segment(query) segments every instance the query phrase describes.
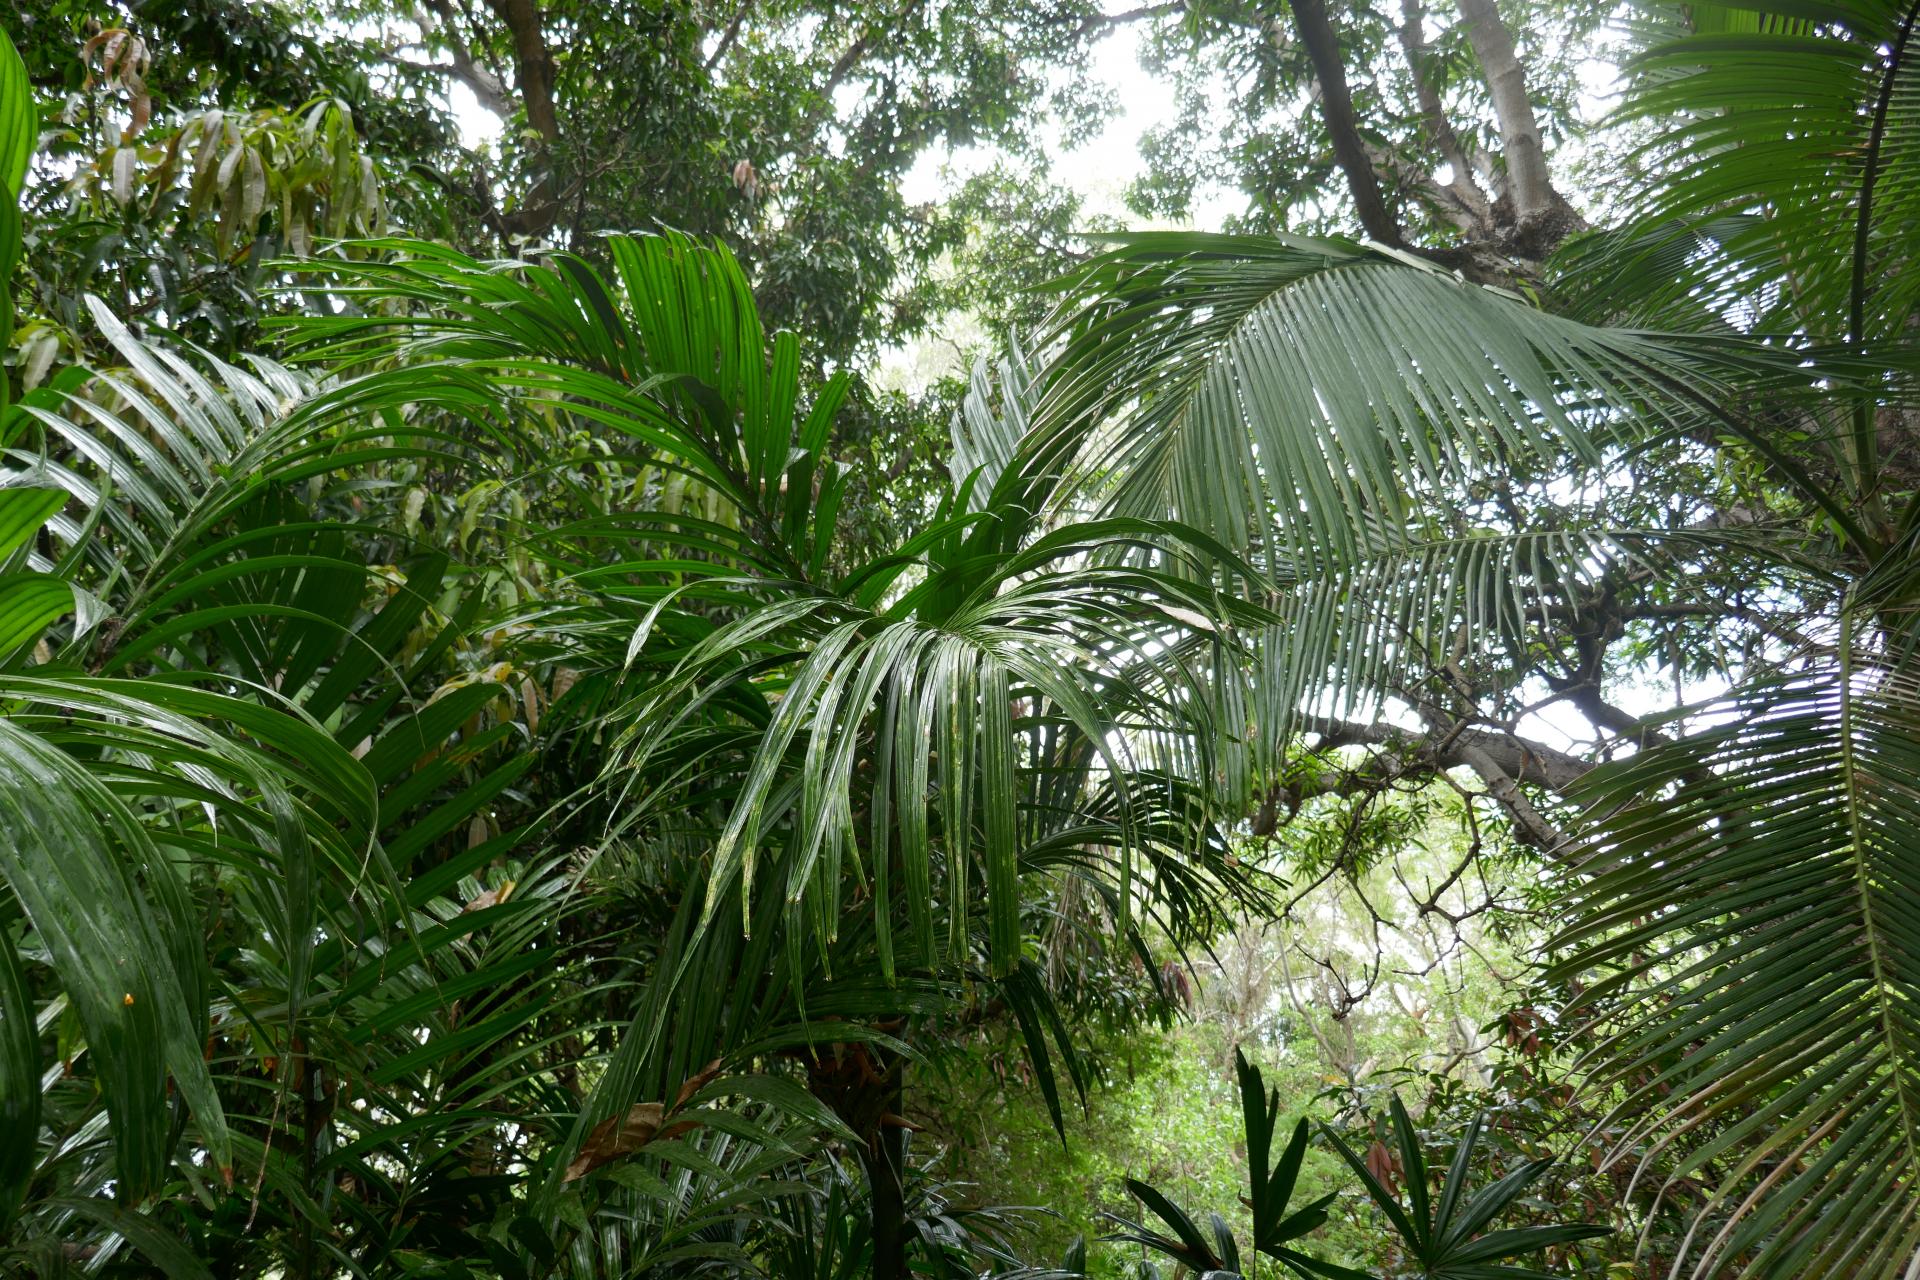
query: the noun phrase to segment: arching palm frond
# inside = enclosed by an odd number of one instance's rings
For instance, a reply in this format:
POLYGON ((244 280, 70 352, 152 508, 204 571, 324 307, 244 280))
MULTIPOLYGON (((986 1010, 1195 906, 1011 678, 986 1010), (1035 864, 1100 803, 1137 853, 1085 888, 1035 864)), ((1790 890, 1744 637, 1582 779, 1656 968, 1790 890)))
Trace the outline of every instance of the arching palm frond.
POLYGON ((1705 1277, 1741 1257, 1745 1275, 1899 1275, 1920 1251, 1920 1023, 1914 1001, 1920 986, 1920 883, 1911 853, 1920 837, 1920 686, 1911 674, 1857 658, 1843 642, 1839 661, 1741 690, 1712 710, 1721 723, 1597 772, 1583 788, 1601 816, 1569 903, 1578 922, 1560 941, 1578 949, 1561 973, 1600 975, 1578 1003, 1614 1013, 1625 1025, 1595 1056, 1607 1079, 1624 1089, 1618 1159, 1632 1150, 1670 1151, 1671 1177, 1707 1188, 1680 1272, 1705 1277))
POLYGON ((980 357, 971 373, 967 392, 949 424, 953 447, 948 466, 956 486, 971 480, 968 508, 977 512, 987 506, 1002 477, 1013 467, 1028 431, 1038 394, 1034 370, 1017 342, 996 363, 980 357))
POLYGON ((1201 567, 1170 574, 1166 560, 1233 562, 1232 551, 1164 520, 1117 519, 1045 530, 1046 475, 1010 469, 1030 393, 1020 361, 1008 362, 998 403, 984 378, 957 429, 975 449, 929 526, 884 553, 851 565, 833 557, 842 480, 830 448, 842 382, 806 387, 793 335, 764 336, 739 266, 723 251, 669 236, 609 239, 607 277, 575 257, 489 266, 424 246, 389 244, 392 261, 349 268, 364 315, 308 323, 299 338, 308 355, 364 362, 399 395, 481 380, 530 421, 586 423, 621 442, 608 466, 672 478, 673 500, 573 522, 530 539, 558 584, 525 651, 568 671, 570 692, 550 710, 604 773, 585 803, 606 808, 615 843, 671 853, 659 892, 674 908, 634 1018, 548 1160, 533 1212, 548 1230, 573 1191, 562 1172, 603 1128, 675 1094, 716 1060, 724 1071, 791 1057, 866 1144, 883 1142, 880 1100, 913 1050, 902 1027, 963 1012, 978 992, 994 993, 1014 1013, 1051 1110, 1061 1113, 1056 1063, 1076 1086, 1086 1072, 1026 951, 1045 887, 1073 880, 1142 955, 1151 923, 1190 943, 1217 921, 1222 902, 1258 891, 1209 824, 1214 726, 1206 661, 1268 615, 1218 596, 1201 567), (736 905, 743 928, 715 926, 736 905))
MULTIPOLYGON (((275 934, 284 940, 292 974, 292 1010, 303 999, 310 971, 317 868, 328 862, 351 865, 362 856, 376 816, 374 788, 359 763, 310 721, 183 682, 102 678, 62 662, 24 665, 51 627, 82 631, 98 614, 75 613, 76 601, 98 601, 49 567, 0 572, 0 584, 55 582, 61 587, 48 606, 23 615, 15 592, 0 692, 7 709, 5 878, 80 1017, 113 1125, 115 1183, 133 1200, 156 1190, 172 1158, 169 1076, 179 1086, 215 1172, 231 1177, 234 1148, 203 1052, 210 989, 200 926, 190 909, 184 860, 211 855, 251 866, 275 934)), ((10 527, 6 548, 16 562, 25 557, 65 495, 29 482, 46 474, 38 466, 0 490, 0 523, 10 527)), ((9 1109, 37 1116, 38 1073, 9 1074, 9 1109)), ((8 1027, 33 1025, 31 1004, 5 1012, 8 1027)), ((36 1126, 30 1122, 8 1136, 31 1153, 36 1126)), ((24 997, 24 985, 9 983, 9 1002, 24 997)))
MULTIPOLYGON (((124 1241, 159 1260, 170 1238, 141 1208, 186 1169, 273 1186, 250 1248, 335 1248, 317 1201, 344 1178, 362 1193, 337 1199, 341 1238, 366 1259, 384 1256, 383 1165, 399 1159, 414 1171, 413 1193, 473 1196, 466 1146, 493 1141, 504 1123, 493 1099, 536 1090, 514 1067, 562 1004, 538 996, 564 969, 545 937, 568 908, 549 867, 514 865, 517 884, 475 882, 523 833, 478 840, 489 806, 527 771, 531 758, 501 759, 514 727, 494 721, 502 690, 485 676, 443 688, 444 660, 482 604, 448 556, 371 530, 362 499, 370 466, 474 468, 472 443, 401 416, 423 399, 393 400, 371 379, 325 388, 265 361, 250 370, 137 340, 103 310, 96 315, 123 367, 65 373, 12 408, 0 492, 0 698, 7 708, 5 884, 25 910, 25 949, 0 989, 9 1054, 4 1106, 10 1116, 0 1194, 8 1208, 34 1184, 16 1244, 98 1230, 106 1257, 124 1241), (82 1032, 67 1050, 80 1079, 98 1081, 106 1103, 44 1105, 37 1018, 59 998, 71 1002, 82 1032), (357 1080, 361 1097, 326 1125, 344 1075, 357 1080), (265 1089, 268 1109, 238 1125, 225 1118, 265 1089), (336 1130, 354 1135, 347 1151, 314 1149, 336 1130), (503 899, 489 909, 462 910, 486 893, 503 899)), ((431 405, 486 426, 469 383, 431 405)))
MULTIPOLYGON (((678 753, 715 698, 745 707, 761 738, 719 842, 712 882, 750 887, 769 805, 784 786, 796 786, 799 840, 785 844, 783 895, 817 913, 793 919, 790 937, 829 936, 839 915, 838 886, 863 863, 884 878, 890 849, 857 852, 855 770, 874 770, 882 798, 897 788, 906 900, 925 904, 932 880, 920 795, 938 795, 954 894, 982 880, 995 907, 995 966, 1010 966, 1017 943, 1015 852, 1016 705, 1039 698, 1120 774, 1119 735, 1202 695, 1178 664, 1179 649, 1223 607, 1211 592, 1145 568, 1052 572, 1100 551, 1187 537, 1164 522, 1115 521, 1033 538, 1037 504, 1007 500, 1010 478, 976 476, 927 529, 890 553, 835 577, 827 562, 843 481, 826 448, 844 383, 830 380, 803 411, 798 343, 790 333, 765 340, 745 278, 731 256, 676 236, 609 239, 614 282, 567 254, 501 271, 444 251, 405 245, 394 263, 352 267, 353 293, 382 300, 369 316, 306 323, 309 351, 404 358, 408 384, 427 388, 437 376, 483 374, 532 413, 568 413, 628 434, 649 461, 679 469, 723 501, 721 518, 644 512, 559 531, 552 545, 573 545, 570 580, 629 611, 626 664, 630 666, 674 601, 718 605, 709 631, 626 718, 636 726, 623 767, 642 771, 678 753)), ((969 437, 1009 456, 1011 435, 980 410, 969 437)), ((912 934, 923 959, 935 958, 927 915, 916 915, 912 934)), ((883 799, 860 820, 887 834, 894 809, 883 799)), ((1191 751, 1191 737, 1161 734, 1160 751, 1191 751)), ((1201 778, 1207 771, 1190 758, 1167 762, 1201 778)), ((665 627, 697 630, 707 623, 670 617, 665 627)))
MULTIPOLYGON (((1892 851, 1907 841, 1903 733, 1909 654, 1912 511, 1891 517, 1881 500, 1911 486, 1911 472, 1875 471, 1873 441, 1904 412, 1906 284, 1856 290, 1857 263, 1896 264, 1899 201, 1840 210, 1825 196, 1763 235, 1742 226, 1725 190, 1693 207, 1692 239, 1659 246, 1689 303, 1643 314, 1701 323, 1704 339, 1581 324, 1380 254, 1337 243, 1163 235, 1129 238, 1072 280, 1023 465, 1059 472, 1114 514, 1183 518, 1227 545, 1258 551, 1266 602, 1283 621, 1261 637, 1246 671, 1222 665, 1223 720, 1244 730, 1220 757, 1235 788, 1281 776, 1289 733, 1324 714, 1369 716, 1396 699, 1436 737, 1469 731, 1484 708, 1428 691, 1467 688, 1488 701, 1539 673, 1623 584, 1663 608, 1743 631, 1744 657, 1725 665, 1734 727, 1697 732, 1598 775, 1597 835, 1566 890, 1573 927, 1561 976, 1621 964, 1592 1000, 1629 1023, 1589 1064, 1648 1114, 1629 1142, 1665 1124, 1686 1178, 1712 1183, 1687 1265, 1756 1267, 1756 1275, 1897 1274, 1915 1257, 1915 1169, 1885 1153, 1909 1142, 1912 1047, 1904 948, 1920 903, 1892 851), (1768 487, 1759 503, 1703 491, 1642 527, 1614 518, 1633 501, 1605 472, 1636 473, 1651 449, 1754 466, 1768 487), (1851 320, 1805 324, 1775 351, 1731 335, 1724 289, 1788 289, 1802 249, 1846 246, 1808 285, 1851 320), (1875 633, 1818 716, 1793 682, 1850 627, 1875 633), (1847 939, 1805 964, 1823 927, 1847 939), (1844 602, 1863 575, 1873 583, 1872 606, 1844 602), (1725 600, 1728 582, 1752 583, 1737 606, 1725 600), (1531 492, 1537 506, 1485 498, 1531 492)), ((1714 130, 1739 130, 1738 95, 1780 102, 1823 82, 1856 136, 1885 105, 1884 149, 1910 133, 1903 9, 1849 18, 1803 8, 1820 31, 1768 17, 1749 35, 1688 44, 1689 67, 1726 56, 1695 82, 1714 130), (1747 51, 1806 55, 1810 66, 1769 78, 1735 72, 1747 51)), ((1838 143, 1778 177, 1783 201, 1830 185, 1859 155, 1838 143)), ((1639 223, 1630 233, 1647 253, 1665 224, 1639 223)), ((1648 72, 1651 96, 1685 80, 1648 72)), ((1898 161, 1882 158, 1880 178, 1900 187, 1898 161)), ((1786 107, 1753 127, 1789 130, 1786 107)), ((1765 176, 1759 159, 1735 165, 1754 183, 1765 176)))
POLYGON ((1634 171, 1660 174, 1659 181, 1637 183, 1624 228, 1570 247, 1564 265, 1565 287, 1592 311, 1648 322, 1734 325, 1769 335, 1803 334, 1815 342, 1880 344, 1903 337, 1905 321, 1920 301, 1912 250, 1920 213, 1920 36, 1912 0, 1841 0, 1809 4, 1760 2, 1646 7, 1621 117, 1651 129, 1652 137, 1627 161, 1634 171))
POLYGON ((760 575, 811 581, 824 569, 845 479, 824 451, 847 386, 845 375, 825 379, 804 405, 799 339, 790 332, 765 336, 746 277, 731 255, 677 235, 608 238, 612 280, 575 255, 555 254, 538 263, 488 264, 419 241, 370 242, 390 259, 346 266, 344 293, 370 302, 367 315, 299 318, 294 338, 305 359, 399 364, 378 378, 399 397, 433 398, 482 384, 496 400, 538 419, 562 416, 618 432, 640 456, 712 493, 720 520, 659 510, 633 516, 695 526, 760 575))
POLYGON ((1380 540, 1392 540, 1419 503, 1443 503, 1465 483, 1514 468, 1534 475, 1601 466, 1605 458, 1688 429, 1722 430, 1715 408, 1734 386, 1793 377, 1782 359, 1757 347, 1585 326, 1391 254, 1340 241, 1154 233, 1130 235, 1060 285, 1064 300, 1052 336, 1060 348, 1045 373, 1026 465, 1043 475, 1062 468, 1117 516, 1179 520, 1236 549, 1264 548, 1270 574, 1284 576, 1291 562, 1353 564, 1380 540))
MULTIPOLYGON (((913 914, 910 949, 916 963, 935 962, 945 949, 933 935, 930 895, 936 846, 944 850, 940 876, 949 893, 965 896, 981 883, 994 910, 996 964, 1008 964, 1017 950, 1018 893, 1014 864, 1022 841, 1020 773, 1067 769, 1066 804, 1089 768, 1103 768, 1120 781, 1123 829, 1133 798, 1129 778, 1154 765, 1193 779, 1211 776, 1195 735, 1155 728, 1207 693, 1180 662, 1194 618, 1219 607, 1211 596, 1167 575, 1136 569, 1075 569, 1048 574, 1049 561, 1083 553, 1096 539, 1044 541, 977 586, 946 616, 929 619, 912 612, 913 594, 889 612, 860 611, 831 598, 748 612, 693 647, 631 717, 637 729, 621 767, 646 770, 656 758, 673 758, 684 729, 711 699, 731 693, 752 698, 755 674, 778 670, 784 691, 760 713, 764 727, 716 854, 715 882, 752 872, 768 807, 778 787, 797 785, 798 842, 788 847, 786 897, 838 915, 829 888, 870 858, 877 896, 889 894, 888 867, 897 855, 913 914), (866 777, 872 778, 871 840, 855 837, 866 777), (1091 748, 1082 758, 1051 756, 1071 740, 1091 748), (923 805, 929 795, 939 800, 931 827, 923 805)), ((938 569, 922 585, 930 601, 944 584, 938 569)))

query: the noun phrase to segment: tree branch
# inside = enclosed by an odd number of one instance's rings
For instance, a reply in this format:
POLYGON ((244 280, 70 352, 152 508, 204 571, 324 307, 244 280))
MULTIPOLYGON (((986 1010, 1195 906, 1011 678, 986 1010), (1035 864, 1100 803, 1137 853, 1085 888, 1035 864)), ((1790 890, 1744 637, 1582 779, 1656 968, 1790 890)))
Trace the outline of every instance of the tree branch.
POLYGON ((513 102, 500 78, 474 61, 471 51, 458 27, 457 16, 447 0, 425 0, 427 7, 437 18, 444 29, 445 39, 451 61, 451 65, 411 63, 397 58, 393 60, 402 65, 451 73, 471 90, 484 109, 501 118, 509 116, 513 109, 513 102))
POLYGON ((1580 756, 1512 735, 1473 728, 1457 728, 1442 738, 1378 722, 1367 724, 1311 716, 1300 719, 1299 728, 1323 737, 1322 748, 1350 744, 1376 746, 1411 754, 1430 756, 1432 763, 1444 768, 1471 766, 1470 752, 1519 781, 1562 794, 1595 766, 1580 756))
POLYGON ((842 81, 884 36, 904 25, 924 4, 926 0, 907 0, 892 20, 884 26, 870 26, 836 60, 821 90, 823 97, 829 97, 842 81))
POLYGON ((1322 114, 1331 141, 1335 159, 1344 174, 1362 227, 1373 240, 1398 247, 1403 241, 1401 229, 1387 208, 1365 144, 1358 131, 1351 95, 1337 40, 1328 20, 1323 0, 1288 0, 1299 32, 1319 83, 1322 114))
POLYGON ((1368 144, 1367 155, 1377 171, 1390 175, 1400 191, 1419 191, 1440 215, 1469 237, 1486 234, 1487 221, 1476 214, 1474 207, 1465 204, 1450 186, 1439 182, 1421 165, 1392 150, 1368 144))
POLYGON ((1419 0, 1402 0, 1403 23, 1398 30, 1399 41, 1407 61, 1424 127, 1429 139, 1451 171, 1451 178, 1445 185, 1429 178, 1433 186, 1442 187, 1450 194, 1455 205, 1484 235, 1492 230, 1490 200, 1474 181, 1472 167, 1446 113, 1438 92, 1426 74, 1428 51, 1423 35, 1424 10, 1419 0))
POLYGON ((715 68, 737 39, 744 22, 751 14, 755 6, 756 0, 743 0, 729 23, 716 47, 703 64, 703 70, 710 72, 715 68))
MULTIPOLYGON (((1185 0, 1171 0, 1167 3, 1155 4, 1117 13, 1096 12, 1078 20, 1077 34, 1083 36, 1099 28, 1108 28, 1183 12, 1187 9, 1185 0)), ((1052 15, 1042 20, 1046 26, 1059 26, 1076 20, 1068 15, 1052 15)))
POLYGON ((1460 0, 1459 9, 1488 87, 1508 172, 1516 217, 1523 225, 1566 210, 1566 204, 1552 185, 1539 126, 1528 95, 1525 77, 1512 36, 1500 17, 1495 0, 1460 0))
POLYGON ((550 148, 558 144, 560 135, 554 98, 551 60, 542 27, 542 16, 535 0, 489 0, 490 7, 506 26, 514 47, 516 80, 528 123, 550 148))

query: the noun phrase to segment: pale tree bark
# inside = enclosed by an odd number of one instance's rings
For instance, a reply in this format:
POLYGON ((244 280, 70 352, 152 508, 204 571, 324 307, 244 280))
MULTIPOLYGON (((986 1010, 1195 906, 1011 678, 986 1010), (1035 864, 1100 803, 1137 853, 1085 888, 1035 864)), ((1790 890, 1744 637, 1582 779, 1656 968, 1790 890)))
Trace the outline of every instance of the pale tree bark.
POLYGON ((1397 33, 1414 85, 1424 131, 1450 171, 1447 181, 1440 184, 1462 216, 1455 221, 1471 234, 1487 236, 1493 233, 1492 202, 1474 180, 1474 171, 1426 67, 1429 55, 1423 31, 1425 12, 1418 0, 1402 0, 1402 23, 1397 33))
POLYGON ((1394 28, 1412 76, 1422 133, 1445 166, 1444 181, 1431 160, 1402 155, 1362 134, 1339 41, 1323 0, 1288 0, 1295 30, 1312 66, 1319 112, 1363 230, 1375 241, 1412 251, 1485 284, 1509 286, 1538 277, 1541 262, 1563 238, 1586 225, 1553 185, 1538 120, 1527 94, 1526 76, 1513 40, 1491 0, 1461 0, 1463 22, 1489 88, 1503 162, 1498 168, 1481 149, 1469 154, 1430 75, 1422 0, 1401 0, 1401 22, 1394 28), (1382 188, 1383 177, 1401 192, 1415 193, 1462 235, 1459 243, 1433 246, 1410 243, 1382 188))
POLYGON ((1463 22, 1485 79, 1502 144, 1515 216, 1523 229, 1571 213, 1552 183, 1539 124, 1528 95, 1525 74, 1511 34, 1500 17, 1495 0, 1458 0, 1463 22))
POLYGON ((500 76, 477 63, 460 28, 458 16, 448 0, 426 0, 426 14, 415 10, 415 20, 425 40, 436 26, 444 36, 451 62, 449 66, 435 66, 431 69, 449 72, 472 92, 482 107, 490 113, 503 119, 511 114, 514 106, 513 98, 500 76))

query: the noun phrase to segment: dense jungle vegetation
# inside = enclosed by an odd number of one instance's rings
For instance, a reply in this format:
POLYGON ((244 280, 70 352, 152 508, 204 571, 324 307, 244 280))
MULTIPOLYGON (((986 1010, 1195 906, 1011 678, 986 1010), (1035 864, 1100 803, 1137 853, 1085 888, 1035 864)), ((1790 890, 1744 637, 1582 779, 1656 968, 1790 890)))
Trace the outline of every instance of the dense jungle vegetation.
POLYGON ((0 26, 0 1275, 204 1279, 969 1278, 1920 1277, 1920 5, 1912 0, 381 0, 20 0, 0 26))

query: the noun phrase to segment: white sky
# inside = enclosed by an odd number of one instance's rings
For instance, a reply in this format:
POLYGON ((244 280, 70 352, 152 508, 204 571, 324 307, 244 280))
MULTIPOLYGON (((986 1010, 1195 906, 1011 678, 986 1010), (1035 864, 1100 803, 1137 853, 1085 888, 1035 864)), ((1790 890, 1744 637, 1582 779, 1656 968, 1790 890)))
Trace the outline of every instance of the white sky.
MULTIPOLYGON (((1099 136, 1080 148, 1052 147, 1051 177, 1081 195, 1088 213, 1139 221, 1126 212, 1124 190, 1145 171, 1138 144, 1147 131, 1172 122, 1178 110, 1172 85, 1140 66, 1143 29, 1137 25, 1121 24, 1092 50, 1092 76, 1113 93, 1115 112, 1099 136)), ((991 168, 995 156, 989 149, 968 148, 952 154, 925 154, 902 184, 903 195, 913 203, 938 200, 966 177, 991 168)), ((1219 192, 1196 211, 1195 225, 1216 226, 1232 205, 1214 206, 1221 200, 1230 200, 1229 193, 1219 192)), ((1041 134, 1059 136, 1058 129, 1043 129, 1041 134)))

